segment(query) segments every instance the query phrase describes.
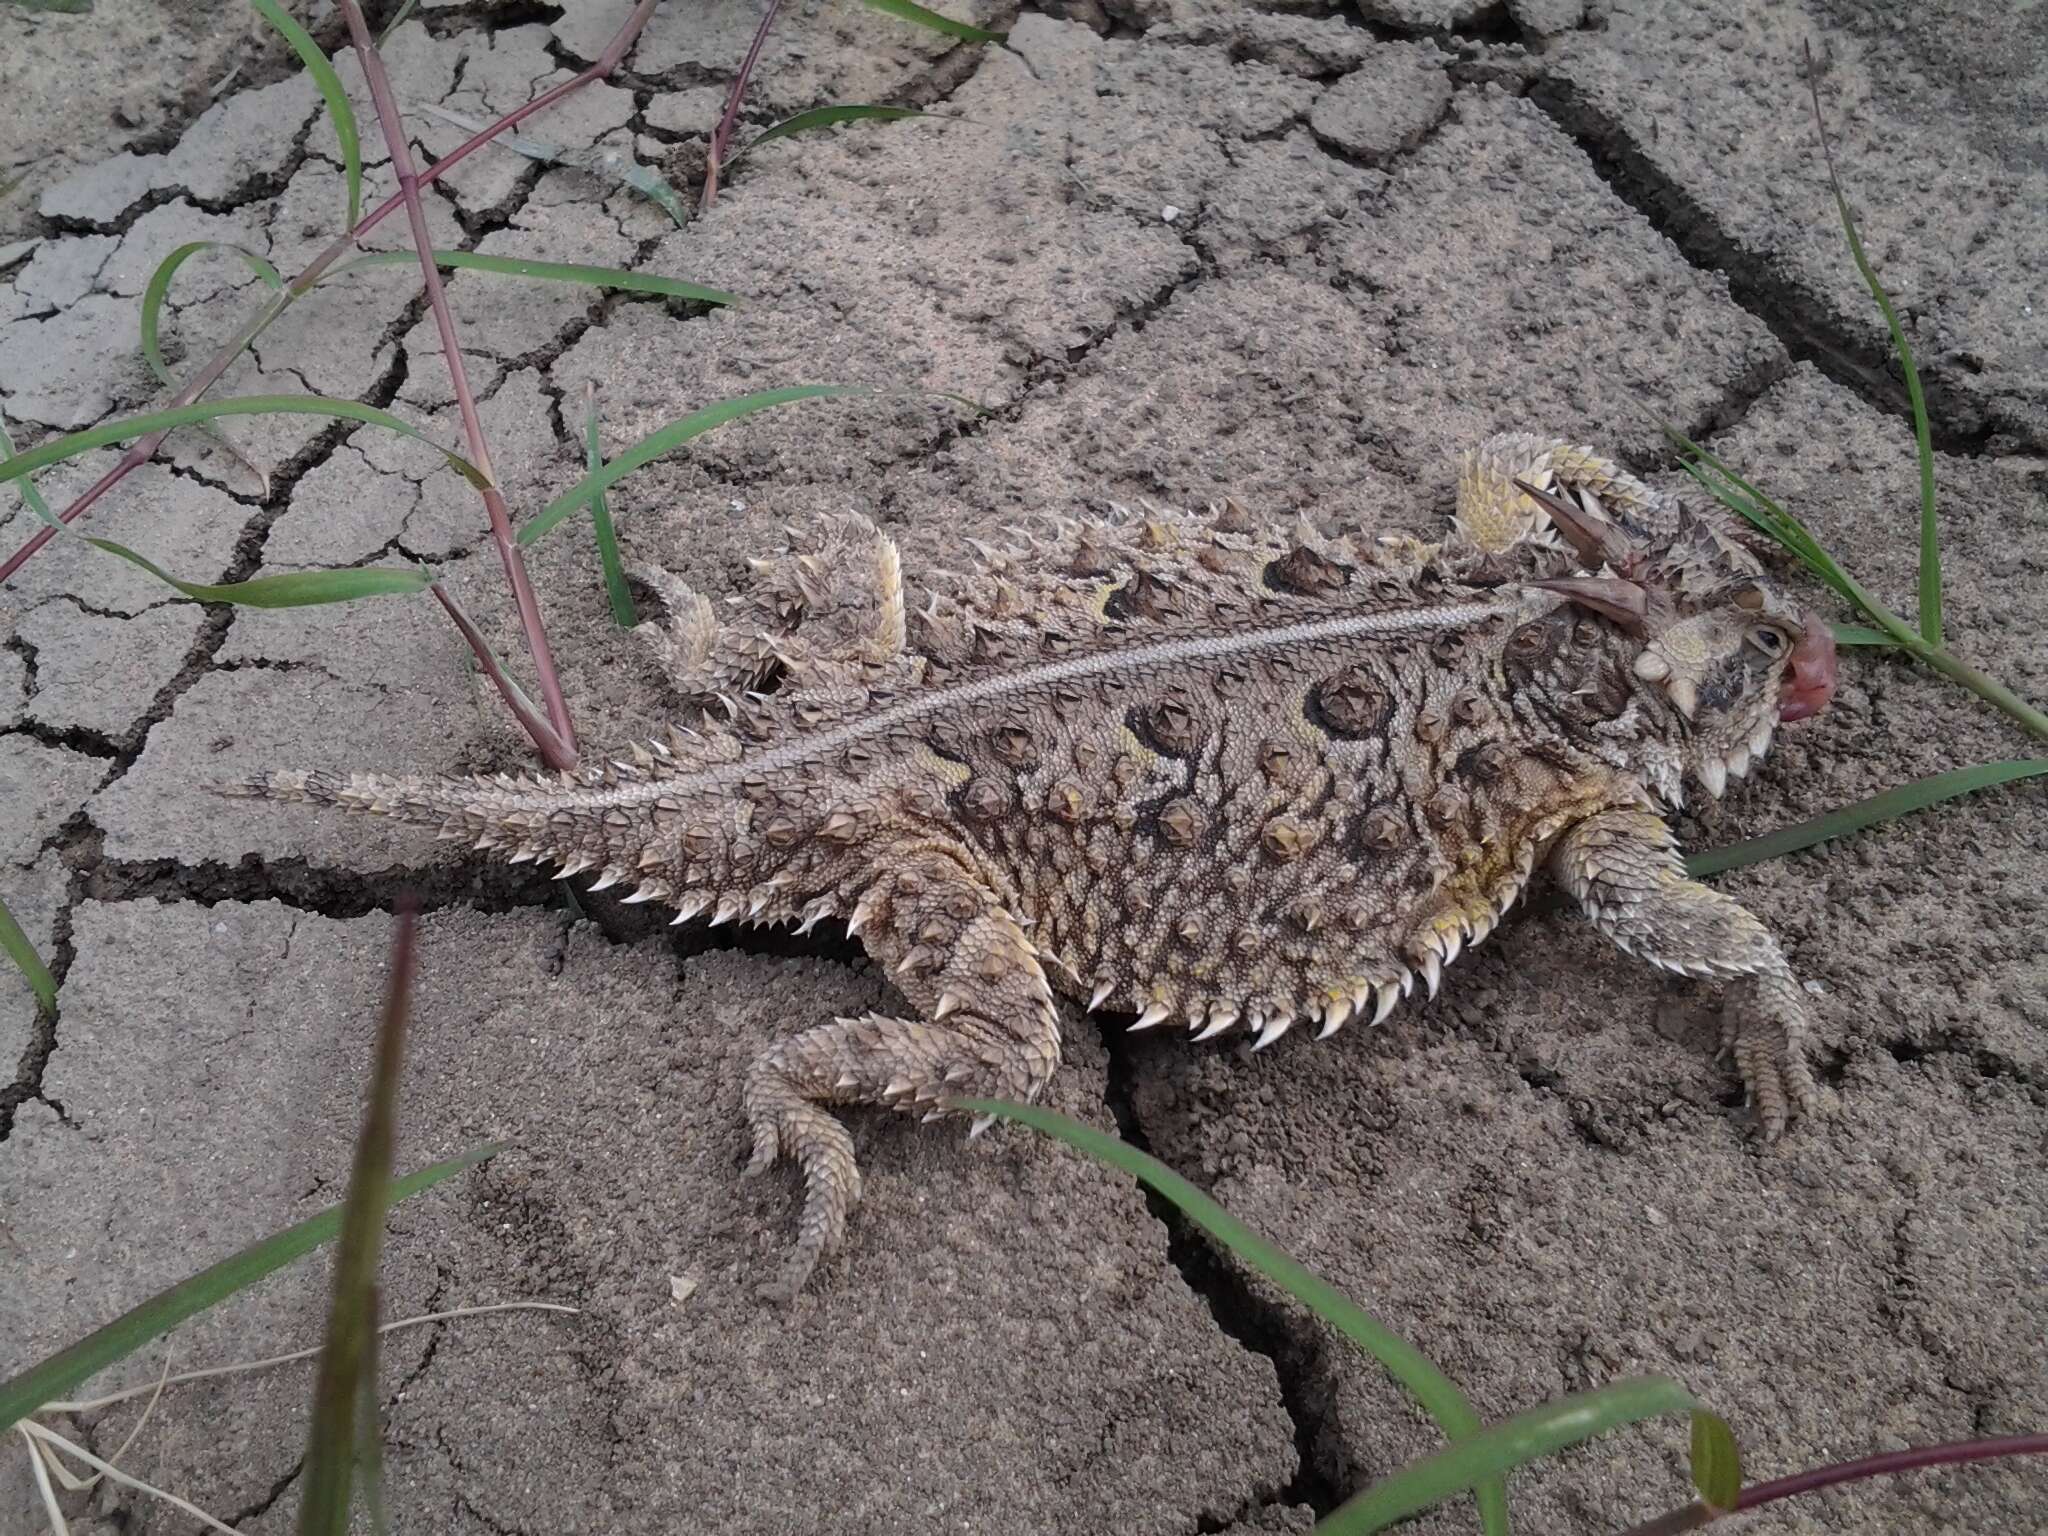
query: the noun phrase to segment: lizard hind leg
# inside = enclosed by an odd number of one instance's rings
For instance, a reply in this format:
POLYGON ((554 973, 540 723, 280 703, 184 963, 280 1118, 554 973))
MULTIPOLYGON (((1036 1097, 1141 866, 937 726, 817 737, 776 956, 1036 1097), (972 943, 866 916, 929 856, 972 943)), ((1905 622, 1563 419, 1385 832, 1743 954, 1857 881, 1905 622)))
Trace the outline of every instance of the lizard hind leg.
POLYGON ((818 1262, 839 1247, 862 1184, 850 1134, 827 1106, 876 1105, 934 1120, 950 1114, 940 1101, 953 1097, 1034 1098, 1043 1090, 1061 1058, 1057 1016, 1033 947, 1012 915, 954 860, 935 850, 915 858, 872 888, 862 905, 875 914, 862 933, 870 952, 892 975, 921 1017, 866 1016, 834 1020, 781 1042, 758 1058, 745 1083, 743 1107, 753 1140, 748 1174, 759 1174, 784 1157, 802 1170, 805 1191, 796 1244, 779 1277, 761 1289, 766 1296, 787 1301, 800 1291, 818 1262))

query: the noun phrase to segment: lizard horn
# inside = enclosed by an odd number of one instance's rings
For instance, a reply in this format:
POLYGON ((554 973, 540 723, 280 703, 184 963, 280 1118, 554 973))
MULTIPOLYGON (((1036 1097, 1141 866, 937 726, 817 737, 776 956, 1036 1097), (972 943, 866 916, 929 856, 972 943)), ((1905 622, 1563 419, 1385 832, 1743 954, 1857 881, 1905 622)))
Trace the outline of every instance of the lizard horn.
POLYGON ((1649 604, 1646 589, 1636 582, 1618 578, 1561 578, 1528 582, 1526 586, 1554 593, 1612 620, 1631 633, 1639 635, 1647 633, 1649 604))
POLYGON ((1607 564, 1623 570, 1639 552, 1625 533, 1604 518, 1568 498, 1538 487, 1517 476, 1512 483, 1545 510, 1553 525, 1591 570, 1597 570, 1607 564))

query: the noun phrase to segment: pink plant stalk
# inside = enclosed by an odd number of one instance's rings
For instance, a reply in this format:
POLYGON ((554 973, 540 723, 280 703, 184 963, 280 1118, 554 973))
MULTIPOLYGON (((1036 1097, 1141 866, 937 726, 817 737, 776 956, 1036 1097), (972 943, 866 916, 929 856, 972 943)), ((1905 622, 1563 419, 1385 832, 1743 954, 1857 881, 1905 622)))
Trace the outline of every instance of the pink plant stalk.
POLYGON ((1697 1502, 1632 1528, 1623 1536, 1673 1536, 1701 1528, 1732 1513, 1746 1511, 1807 1492, 1867 1478, 1935 1466, 1953 1465, 2011 1456, 2048 1454, 2048 1432, 1909 1448, 1812 1469, 1741 1489, 1732 1511, 1715 1511, 1697 1502))
MULTIPOLYGON (((552 767, 574 767, 577 755, 573 724, 562 693, 537 603, 501 490, 497 488, 488 448, 438 268, 404 124, 373 36, 356 0, 339 0, 383 133, 421 266, 424 291, 434 319, 471 459, 486 479, 480 493, 528 644, 550 729, 536 734, 533 720, 522 720, 552 767)), ((487 663, 486 670, 517 715, 515 696, 500 667, 487 663)))
POLYGON ((720 175, 746 88, 779 11, 780 0, 768 0, 748 51, 732 84, 719 121, 710 138, 704 187, 700 202, 700 211, 710 208, 715 202, 720 175))

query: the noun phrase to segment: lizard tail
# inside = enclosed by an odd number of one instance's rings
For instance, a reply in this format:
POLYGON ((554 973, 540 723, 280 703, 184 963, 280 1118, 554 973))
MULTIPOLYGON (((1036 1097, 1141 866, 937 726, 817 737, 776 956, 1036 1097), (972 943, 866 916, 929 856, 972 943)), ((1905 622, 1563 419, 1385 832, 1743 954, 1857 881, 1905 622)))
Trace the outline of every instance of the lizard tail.
POLYGON ((435 828, 438 839, 462 842, 511 864, 543 863, 560 878, 596 871, 593 891, 628 882, 636 887, 626 902, 661 900, 691 916, 718 902, 721 921, 732 904, 754 916, 780 895, 776 884, 757 902, 751 886, 764 875, 754 867, 761 852, 737 841, 728 804, 715 793, 692 790, 684 780, 664 776, 666 761, 653 767, 617 762, 557 776, 336 774, 322 771, 271 771, 213 789, 224 796, 333 807, 435 828))

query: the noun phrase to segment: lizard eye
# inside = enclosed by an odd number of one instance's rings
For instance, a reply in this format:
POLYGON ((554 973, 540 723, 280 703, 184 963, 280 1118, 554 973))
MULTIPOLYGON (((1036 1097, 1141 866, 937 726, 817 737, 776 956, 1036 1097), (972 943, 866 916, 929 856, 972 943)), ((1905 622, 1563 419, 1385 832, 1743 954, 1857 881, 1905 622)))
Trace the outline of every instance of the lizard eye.
POLYGON ((1792 645, 1792 639, 1783 629, 1775 625, 1764 624, 1755 626, 1748 632, 1747 640, 1767 657, 1776 660, 1786 656, 1792 645))

